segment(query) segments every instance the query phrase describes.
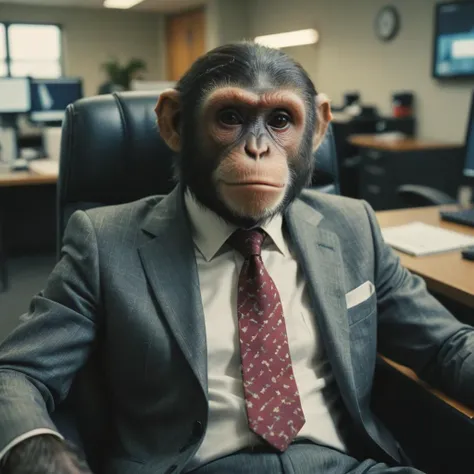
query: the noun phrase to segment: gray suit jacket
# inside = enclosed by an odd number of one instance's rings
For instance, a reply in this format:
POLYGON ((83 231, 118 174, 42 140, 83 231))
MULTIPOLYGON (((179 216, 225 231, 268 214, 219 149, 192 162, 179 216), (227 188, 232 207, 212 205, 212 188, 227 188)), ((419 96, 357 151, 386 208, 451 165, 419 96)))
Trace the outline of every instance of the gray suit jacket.
MULTIPOLYGON (((96 345, 104 358, 107 393, 113 416, 114 438, 104 472, 118 474, 154 474, 180 472, 197 450, 205 433, 207 418, 207 358, 204 317, 192 240, 181 192, 179 188, 162 201, 153 197, 129 204, 74 213, 69 223, 64 240, 63 257, 54 270, 43 293, 35 297, 21 325, 0 347, 0 450, 19 435, 36 428, 55 428, 49 415, 67 395, 74 377, 96 345)), ((474 329, 461 324, 427 293, 423 281, 402 268, 393 252, 384 244, 372 210, 365 202, 321 194, 304 194, 287 212, 285 222, 307 279, 312 302, 324 343, 346 408, 357 431, 396 461, 400 460, 399 445, 371 412, 369 405, 377 351, 412 368, 423 378, 463 401, 472 403, 474 399, 474 329), (374 284, 376 292, 368 299, 347 310, 345 295, 368 280, 374 284)))

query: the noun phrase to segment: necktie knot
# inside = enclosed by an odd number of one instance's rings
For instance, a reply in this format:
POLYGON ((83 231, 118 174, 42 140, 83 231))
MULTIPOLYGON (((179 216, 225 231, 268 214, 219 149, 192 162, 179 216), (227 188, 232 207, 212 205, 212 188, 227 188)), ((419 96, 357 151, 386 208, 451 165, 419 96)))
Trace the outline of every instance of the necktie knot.
POLYGON ((266 235, 262 229, 245 230, 241 229, 234 232, 228 240, 229 244, 236 250, 241 253, 243 257, 247 259, 251 256, 259 256, 261 252, 262 245, 265 239, 266 235))

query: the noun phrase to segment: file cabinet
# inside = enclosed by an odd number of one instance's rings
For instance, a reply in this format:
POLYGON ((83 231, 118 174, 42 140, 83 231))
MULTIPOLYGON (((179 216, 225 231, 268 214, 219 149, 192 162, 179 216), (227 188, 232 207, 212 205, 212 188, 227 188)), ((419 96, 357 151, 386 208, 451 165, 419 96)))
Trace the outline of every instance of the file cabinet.
POLYGON ((397 189, 404 184, 412 184, 429 186, 445 192, 455 197, 462 178, 462 171, 464 162, 463 147, 459 145, 408 139, 392 141, 381 140, 373 136, 361 136, 352 136, 349 142, 359 148, 360 160, 359 177, 359 198, 367 200, 375 210, 386 210, 406 207, 406 203, 398 196, 397 189))

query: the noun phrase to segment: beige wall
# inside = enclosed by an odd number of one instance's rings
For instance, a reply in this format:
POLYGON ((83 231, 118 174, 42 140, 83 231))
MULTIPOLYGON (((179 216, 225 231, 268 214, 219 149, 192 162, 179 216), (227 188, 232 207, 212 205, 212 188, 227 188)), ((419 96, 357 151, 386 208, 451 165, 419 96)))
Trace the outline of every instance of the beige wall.
POLYGON ((147 78, 159 80, 165 78, 162 29, 164 25, 160 14, 147 13, 68 8, 18 6, 5 4, 0 4, 0 21, 43 22, 53 22, 63 26, 64 46, 65 74, 72 76, 79 76, 84 78, 85 91, 86 95, 94 95, 105 78, 100 68, 101 64, 112 56, 124 61, 136 57, 144 59, 148 66, 147 78))
POLYGON ((344 0, 252 0, 249 5, 250 34, 254 37, 258 35, 315 27, 321 32, 321 39, 318 45, 293 48, 286 50, 301 62, 310 73, 318 89, 329 94, 338 105, 341 101, 343 92, 349 90, 360 90, 365 103, 378 105, 383 113, 390 112, 390 98, 392 91, 413 90, 416 94, 418 102, 419 132, 422 137, 456 141, 463 141, 471 92, 474 87, 474 81, 454 82, 438 82, 431 78, 431 66, 434 0, 344 0), (392 43, 384 44, 376 39, 373 29, 374 18, 379 8, 389 2, 399 7, 402 19, 402 29, 399 35, 392 43))
POLYGON ((251 0, 210 0, 207 4, 207 46, 209 50, 221 45, 250 38, 250 30, 248 16, 250 10, 248 4, 251 0))

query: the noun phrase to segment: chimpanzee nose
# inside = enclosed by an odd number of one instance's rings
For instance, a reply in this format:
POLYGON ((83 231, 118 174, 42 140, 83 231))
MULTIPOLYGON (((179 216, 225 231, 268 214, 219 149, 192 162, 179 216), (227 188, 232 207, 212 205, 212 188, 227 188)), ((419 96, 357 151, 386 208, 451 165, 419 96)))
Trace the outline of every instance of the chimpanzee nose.
POLYGON ((245 146, 245 151, 248 157, 257 160, 265 157, 269 153, 269 148, 267 140, 265 136, 261 134, 258 138, 254 135, 250 135, 247 140, 245 146))

